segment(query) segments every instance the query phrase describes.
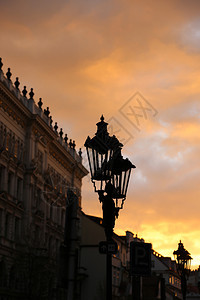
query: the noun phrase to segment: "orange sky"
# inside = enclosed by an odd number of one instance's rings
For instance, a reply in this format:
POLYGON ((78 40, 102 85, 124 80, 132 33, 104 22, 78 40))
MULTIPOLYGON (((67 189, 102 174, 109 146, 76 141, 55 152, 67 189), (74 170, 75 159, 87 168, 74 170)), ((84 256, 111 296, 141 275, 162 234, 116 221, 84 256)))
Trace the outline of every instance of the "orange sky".
MULTIPOLYGON (((123 154, 129 157, 137 167, 132 174, 128 195, 124 208, 116 222, 116 233, 123 234, 125 230, 129 230, 144 238, 146 242, 151 242, 155 250, 166 256, 172 256, 173 250, 177 248, 180 238, 193 258, 193 265, 200 265, 200 200, 199 182, 200 178, 200 46, 200 0, 170 0, 166 1, 146 0, 141 1, 131 0, 98 0, 70 1, 58 0, 28 1, 0 0, 1 17, 0 22, 0 54, 4 64, 3 68, 4 72, 10 67, 13 74, 13 82, 18 75, 22 89, 25 84, 28 89, 34 88, 36 103, 41 96, 45 106, 49 106, 54 119, 70 138, 75 139, 78 147, 83 145, 87 135, 93 136, 96 131, 96 125, 102 113, 111 124, 110 129, 125 144, 123 154), (138 100, 149 108, 145 115, 137 108, 138 100), (140 114, 137 125, 133 113, 140 114)), ((83 208, 86 213, 101 215, 101 207, 89 181, 86 177, 83 182, 83 208)))

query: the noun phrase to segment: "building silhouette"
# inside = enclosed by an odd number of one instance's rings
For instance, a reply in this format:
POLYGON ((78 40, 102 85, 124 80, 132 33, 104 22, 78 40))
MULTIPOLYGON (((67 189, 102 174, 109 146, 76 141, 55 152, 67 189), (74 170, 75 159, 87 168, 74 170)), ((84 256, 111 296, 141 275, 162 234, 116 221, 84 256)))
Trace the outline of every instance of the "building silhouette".
MULTIPOLYGON (((19 88, 20 84, 18 76, 13 82, 10 67, 5 75, 2 69, 3 64, 0 58, 0 299, 66 299, 67 289, 66 284, 60 284, 58 279, 63 276, 60 272, 59 263, 63 263, 60 253, 66 250, 66 241, 70 242, 70 232, 63 232, 70 220, 65 219, 66 211, 73 208, 74 203, 81 207, 81 192, 82 178, 88 173, 82 164, 81 151, 77 152, 75 148, 75 141, 69 140, 66 134, 64 135, 62 128, 59 129, 56 121, 54 124, 48 107, 43 109, 42 98, 35 104, 33 88, 29 93, 24 85, 22 92, 19 88)), ((74 247, 71 251, 76 251, 74 247)))

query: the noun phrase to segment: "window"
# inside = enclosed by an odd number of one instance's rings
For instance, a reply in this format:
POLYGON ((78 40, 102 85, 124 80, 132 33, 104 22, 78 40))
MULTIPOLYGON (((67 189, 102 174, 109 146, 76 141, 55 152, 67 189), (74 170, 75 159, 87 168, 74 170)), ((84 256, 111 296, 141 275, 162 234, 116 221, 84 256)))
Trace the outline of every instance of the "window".
POLYGON ((61 225, 64 229, 65 225, 65 210, 62 210, 61 221, 61 225))
POLYGON ((40 242, 40 227, 36 225, 35 228, 35 242, 38 243, 40 242))
POLYGON ((56 252, 56 247, 54 238, 51 236, 49 240, 49 249, 50 255, 55 256, 56 252))
POLYGON ((9 148, 10 141, 9 143, 10 139, 10 133, 8 133, 7 132, 6 137, 5 143, 6 141, 5 147, 7 151, 11 150, 9 148))
POLYGON ((18 200, 18 201, 22 201, 22 179, 18 177, 17 180, 17 189, 16 196, 18 200))
POLYGON ((116 271, 116 285, 119 285, 119 271, 116 271))
POLYGON ((40 208, 41 204, 41 194, 42 192, 40 188, 37 188, 32 185, 32 192, 33 202, 33 206, 37 208, 38 209, 40 208))
POLYGON ((57 220, 56 220, 58 225, 61 225, 61 207, 58 206, 57 209, 57 220))
POLYGON ((60 247, 60 242, 57 238, 56 241, 56 251, 57 257, 59 255, 60 247))
POLYGON ((15 241, 18 242, 20 241, 20 220, 21 222, 20 218, 16 217, 15 220, 15 241))
POLYGON ((50 217, 49 215, 50 220, 53 220, 53 208, 51 204, 50 205, 50 209, 49 207, 50 211, 50 217))
POLYGON ((172 282, 172 276, 170 274, 169 279, 169 284, 173 283, 172 282))
POLYGON ((39 173, 42 173, 43 171, 43 153, 42 152, 38 150, 38 169, 39 173))
POLYGON ((1 124, 0 129, 0 146, 3 147, 4 133, 3 125, 0 121, 0 126, 1 124))
POLYGON ((123 263, 125 266, 125 253, 123 253, 123 263))
POLYGON ((11 239, 11 215, 7 213, 6 215, 5 224, 5 236, 7 239, 11 239))
POLYGON ((45 233, 45 246, 48 250, 49 246, 49 238, 48 233, 45 233))
POLYGON ((13 196, 13 186, 14 174, 11 172, 9 172, 8 175, 8 193, 13 196))
POLYGON ((116 285, 116 271, 114 269, 113 274, 113 284, 116 285))
POLYGON ((17 158, 18 148, 18 143, 19 142, 15 141, 14 146, 14 157, 17 158))

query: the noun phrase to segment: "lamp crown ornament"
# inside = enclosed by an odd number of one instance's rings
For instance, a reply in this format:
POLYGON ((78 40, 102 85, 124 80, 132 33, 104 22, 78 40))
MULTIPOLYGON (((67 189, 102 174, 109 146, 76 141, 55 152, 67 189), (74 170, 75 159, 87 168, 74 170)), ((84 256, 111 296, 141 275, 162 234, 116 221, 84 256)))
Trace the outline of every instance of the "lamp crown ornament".
POLYGON ((178 249, 172 253, 177 256, 178 265, 179 264, 184 264, 186 265, 188 261, 192 259, 192 257, 191 257, 189 252, 185 249, 183 243, 181 241, 181 239, 178 245, 178 249))
POLYGON ((97 131, 96 135, 98 135, 104 137, 104 135, 107 136, 108 134, 108 133, 107 129, 108 123, 104 122, 104 116, 102 115, 100 119, 101 121, 96 124, 97 126, 97 131))

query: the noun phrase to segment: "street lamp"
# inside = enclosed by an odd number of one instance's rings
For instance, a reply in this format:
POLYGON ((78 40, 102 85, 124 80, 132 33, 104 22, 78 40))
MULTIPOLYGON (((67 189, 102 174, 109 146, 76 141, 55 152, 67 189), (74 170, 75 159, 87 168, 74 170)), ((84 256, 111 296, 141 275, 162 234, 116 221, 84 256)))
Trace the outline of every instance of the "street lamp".
MULTIPOLYGON (((92 139, 88 136, 85 142, 85 145, 87 153, 91 176, 91 180, 94 186, 94 190, 98 193, 100 203, 102 203, 103 215, 103 225, 105 229, 106 238, 108 243, 112 241, 113 229, 115 225, 115 220, 118 216, 119 210, 123 208, 124 200, 125 202, 130 177, 131 169, 136 167, 127 159, 124 159, 121 152, 123 146, 115 136, 110 136, 107 130, 108 123, 104 122, 103 114, 99 121, 97 124, 97 131, 95 135, 92 139)), ((112 300, 112 254, 107 252, 107 300, 112 300)))
POLYGON ((182 242, 180 240, 180 242, 178 245, 178 249, 172 253, 176 256, 176 258, 178 266, 178 272, 181 278, 181 287, 182 291, 183 299, 184 300, 186 299, 187 285, 187 281, 190 273, 190 269, 192 257, 191 257, 189 252, 185 249, 182 242))

